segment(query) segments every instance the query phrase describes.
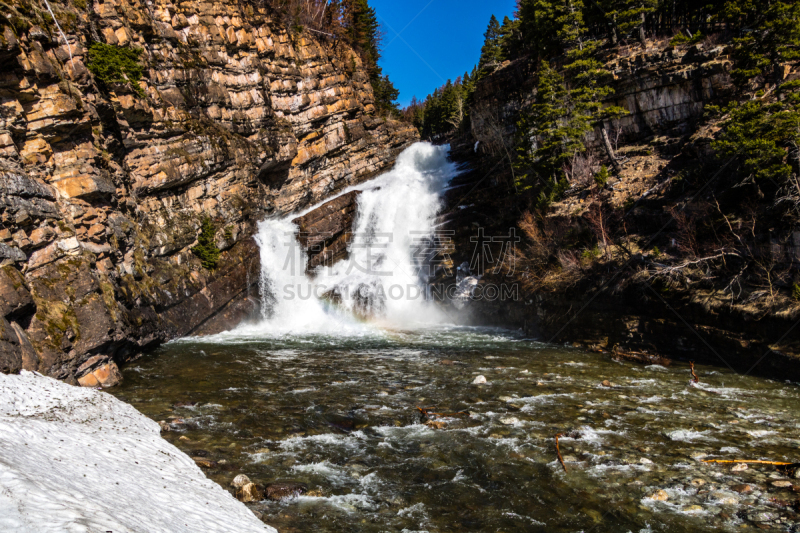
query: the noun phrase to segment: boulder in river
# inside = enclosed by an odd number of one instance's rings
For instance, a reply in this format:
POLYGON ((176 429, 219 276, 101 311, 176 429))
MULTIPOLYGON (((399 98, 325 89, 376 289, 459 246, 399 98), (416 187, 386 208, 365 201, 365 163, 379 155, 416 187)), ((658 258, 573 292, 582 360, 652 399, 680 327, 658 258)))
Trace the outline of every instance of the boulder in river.
POLYGON ((232 480, 231 484, 234 488, 238 489, 252 482, 251 481, 248 476, 243 474, 239 474, 232 480))
POLYGON ((118 384, 122 381, 122 375, 115 362, 108 357, 97 355, 91 357, 79 367, 76 373, 78 382, 82 387, 101 387, 106 388, 114 386, 118 384))
POLYGON ((278 482, 267 485, 265 489, 265 494, 267 498, 276 501, 299 496, 308 492, 308 488, 305 484, 296 482, 278 482))
POLYGON ((244 503, 252 502, 256 501, 260 501, 264 499, 264 494, 255 483, 247 483, 238 489, 236 493, 236 498, 240 501, 244 503))
POLYGON ((472 384, 478 385, 481 384, 485 384, 487 383, 487 379, 483 375, 479 375, 474 378, 472 384))

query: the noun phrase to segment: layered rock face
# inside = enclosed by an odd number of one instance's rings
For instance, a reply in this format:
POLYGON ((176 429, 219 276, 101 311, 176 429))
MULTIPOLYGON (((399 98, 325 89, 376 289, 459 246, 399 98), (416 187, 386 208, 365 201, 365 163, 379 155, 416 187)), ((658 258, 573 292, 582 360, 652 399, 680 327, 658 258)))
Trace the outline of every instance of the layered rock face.
MULTIPOLYGON (((727 47, 719 45, 705 50, 702 44, 687 49, 675 48, 642 50, 635 47, 629 55, 608 55, 604 67, 613 73, 615 94, 605 103, 622 107, 629 112, 626 116, 604 125, 622 143, 636 142, 654 135, 681 135, 690 131, 694 122, 702 116, 706 104, 729 95, 733 88, 729 74, 732 64, 727 47)), ((507 63, 476 86, 471 133, 486 149, 501 150, 499 135, 503 136, 507 146, 514 146, 517 120, 520 110, 531 103, 535 95, 536 79, 533 63, 526 58, 507 63)), ((596 148, 602 147, 599 130, 589 135, 588 144, 596 148)))
POLYGON ((25 3, 13 3, 15 25, 0 28, 0 328, 0 370, 7 372, 23 368, 86 385, 108 385, 117 379, 116 363, 140 353, 142 349, 178 336, 219 332, 254 312, 260 267, 253 235, 257 220, 286 215, 382 172, 417 135, 412 127, 376 116, 372 91, 358 55, 345 44, 287 31, 265 5, 236 2, 107 1, 87 5, 50 3, 66 38, 25 3), (143 78, 137 84, 101 84, 88 69, 88 49, 92 41, 142 49, 143 78), (216 270, 206 270, 191 252, 204 219, 212 220, 221 257, 216 270))
POLYGON ((330 266, 348 257, 348 243, 351 238, 357 207, 357 200, 361 191, 352 191, 336 198, 322 205, 308 213, 293 220, 299 227, 298 239, 308 255, 307 271, 311 272, 318 266, 330 266))

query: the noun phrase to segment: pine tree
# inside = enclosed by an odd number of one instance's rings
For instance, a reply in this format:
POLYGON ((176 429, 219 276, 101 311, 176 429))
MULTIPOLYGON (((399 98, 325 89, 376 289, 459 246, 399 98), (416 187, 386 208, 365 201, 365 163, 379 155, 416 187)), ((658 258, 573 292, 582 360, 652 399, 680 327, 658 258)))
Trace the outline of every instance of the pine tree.
POLYGON ((785 83, 779 90, 780 101, 769 104, 757 100, 731 106, 729 119, 722 124, 723 131, 718 140, 711 144, 722 162, 734 157, 733 166, 740 177, 764 181, 769 180, 774 184, 782 184, 793 172, 800 173, 800 81, 785 83))
POLYGON ((518 189, 525 190, 533 188, 539 192, 540 203, 548 203, 554 200, 568 185, 563 169, 565 164, 575 155, 584 151, 583 138, 590 129, 589 123, 584 115, 576 113, 563 77, 546 62, 542 62, 539 72, 536 98, 530 108, 524 112, 518 126, 518 151, 516 165, 517 171, 518 189))
POLYGON ((744 36, 734 40, 734 52, 735 68, 732 72, 733 79, 741 85, 757 76, 770 74, 778 64, 794 60, 800 59, 800 3, 796 1, 780 0, 768 3, 765 8, 762 4, 755 5, 745 2, 726 2, 724 16, 730 21, 749 22, 750 30, 744 36))
POLYGON ((481 55, 478 68, 483 74, 490 68, 502 62, 503 58, 503 53, 500 40, 501 38, 501 27, 496 17, 492 15, 486 32, 484 34, 485 41, 481 51, 481 55))
POLYGON ((524 46, 538 59, 545 60, 559 53, 556 40, 556 0, 519 0, 518 14, 520 21, 521 39, 524 46))
POLYGON ((615 26, 618 30, 621 37, 633 38, 639 40, 643 48, 646 47, 645 25, 648 16, 655 11, 658 6, 658 0, 617 0, 610 3, 614 9, 610 11, 614 18, 615 26))
POLYGON ((522 43, 520 27, 520 20, 513 20, 506 16, 503 21, 500 31, 500 43, 503 59, 515 59, 521 55, 522 47, 522 43))
POLYGON ((198 244, 191 248, 192 253, 200 259, 203 267, 208 270, 212 270, 216 268, 221 253, 215 242, 216 229, 210 217, 205 217, 201 224, 201 232, 198 238, 198 244))
POLYGON ((399 111, 396 101, 400 93, 387 76, 383 75, 382 70, 378 63, 381 56, 380 51, 381 37, 380 28, 375 10, 369 5, 368 0, 345 0, 342 5, 346 27, 346 35, 363 59, 373 89, 376 107, 380 113, 399 116, 399 111))

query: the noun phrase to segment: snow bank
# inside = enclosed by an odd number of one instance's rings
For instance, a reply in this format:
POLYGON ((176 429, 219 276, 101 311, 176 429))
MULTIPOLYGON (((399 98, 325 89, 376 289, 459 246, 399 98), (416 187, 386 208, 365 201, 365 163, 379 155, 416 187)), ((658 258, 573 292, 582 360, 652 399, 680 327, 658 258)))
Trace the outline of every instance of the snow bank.
POLYGON ((0 375, 0 532, 81 532, 146 533, 277 532, 265 525, 221 487, 208 479, 189 457, 161 438, 159 426, 128 405, 103 392, 75 387, 33 373, 25 372, 20 375, 0 375))

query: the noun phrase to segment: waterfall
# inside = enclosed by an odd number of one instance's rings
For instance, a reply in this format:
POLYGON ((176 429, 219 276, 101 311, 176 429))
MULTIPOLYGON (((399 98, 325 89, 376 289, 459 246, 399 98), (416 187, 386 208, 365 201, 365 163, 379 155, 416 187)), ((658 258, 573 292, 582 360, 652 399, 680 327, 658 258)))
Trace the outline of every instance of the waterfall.
MULTIPOLYGON (((305 333, 344 334, 361 331, 374 325, 407 328, 441 322, 447 319, 435 304, 426 299, 426 283, 431 274, 425 260, 426 252, 431 253, 430 243, 435 240, 435 218, 442 206, 442 193, 447 184, 457 173, 455 165, 447 159, 448 147, 417 143, 405 150, 398 158, 392 170, 368 182, 344 190, 340 194, 360 189, 352 239, 348 247, 350 257, 330 266, 318 266, 312 276, 306 276, 307 256, 297 239, 297 226, 291 222, 298 214, 281 219, 264 220, 259 225, 256 239, 260 248, 261 269, 260 286, 262 304, 260 321, 256 324, 242 325, 237 332, 253 334, 301 334, 305 333)), ((313 206, 300 215, 309 212, 319 206, 313 206)))

